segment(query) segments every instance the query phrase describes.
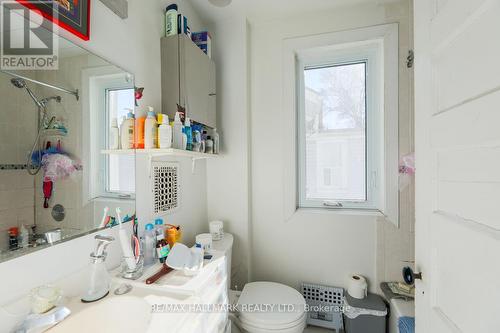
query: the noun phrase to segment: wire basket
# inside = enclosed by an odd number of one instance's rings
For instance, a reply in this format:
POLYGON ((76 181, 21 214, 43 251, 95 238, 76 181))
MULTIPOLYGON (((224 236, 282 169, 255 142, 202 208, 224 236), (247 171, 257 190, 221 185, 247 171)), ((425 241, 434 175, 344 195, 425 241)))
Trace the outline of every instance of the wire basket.
POLYGON ((302 283, 302 294, 306 302, 309 307, 307 315, 307 323, 310 325, 323 327, 333 329, 337 332, 343 329, 342 311, 344 291, 343 288, 306 283, 302 283))

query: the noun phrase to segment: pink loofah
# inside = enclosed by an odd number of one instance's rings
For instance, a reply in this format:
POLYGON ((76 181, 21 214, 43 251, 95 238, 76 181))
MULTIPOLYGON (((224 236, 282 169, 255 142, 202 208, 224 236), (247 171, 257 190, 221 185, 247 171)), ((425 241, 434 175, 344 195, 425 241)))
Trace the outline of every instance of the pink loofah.
POLYGON ((64 179, 72 175, 77 169, 73 161, 69 156, 62 154, 52 154, 50 155, 44 155, 42 159, 42 165, 44 173, 44 181, 51 181, 53 182, 60 179, 64 179))

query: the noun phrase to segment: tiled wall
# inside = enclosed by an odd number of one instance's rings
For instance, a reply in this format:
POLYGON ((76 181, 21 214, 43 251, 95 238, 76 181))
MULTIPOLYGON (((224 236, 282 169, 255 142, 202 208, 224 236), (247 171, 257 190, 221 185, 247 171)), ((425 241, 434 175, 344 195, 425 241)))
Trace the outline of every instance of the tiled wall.
MULTIPOLYGON (((78 171, 70 178, 56 181, 53 185, 53 193, 47 209, 43 208, 44 197, 43 192, 43 173, 36 175, 35 190, 35 200, 37 229, 42 230, 47 230, 59 227, 75 232, 93 229, 93 221, 89 212, 93 208, 88 204, 83 204, 82 193, 82 171, 78 171), (62 222, 55 221, 51 215, 52 207, 57 204, 64 205, 66 216, 62 222)), ((82 119, 82 101, 77 101, 74 96, 43 87, 38 90, 43 97, 58 95, 62 97, 61 104, 51 100, 47 108, 49 116, 55 116, 63 121, 68 131, 67 137, 47 137, 44 139, 50 141, 54 147, 60 139, 62 150, 70 155, 74 160, 79 161, 82 157, 81 129, 82 119)), ((79 55, 72 57, 60 58, 58 71, 40 71, 36 74, 38 80, 46 82, 72 90, 77 89, 81 92, 81 71, 83 67, 88 66, 88 55, 79 55)))
POLYGON ((28 175, 26 170, 11 170, 1 169, 6 165, 24 165, 36 135, 37 109, 29 96, 24 89, 20 89, 13 86, 10 81, 11 77, 0 72, 0 192, 0 249, 8 248, 8 235, 7 231, 9 227, 24 225, 28 226, 33 224, 34 218, 34 177, 28 175))

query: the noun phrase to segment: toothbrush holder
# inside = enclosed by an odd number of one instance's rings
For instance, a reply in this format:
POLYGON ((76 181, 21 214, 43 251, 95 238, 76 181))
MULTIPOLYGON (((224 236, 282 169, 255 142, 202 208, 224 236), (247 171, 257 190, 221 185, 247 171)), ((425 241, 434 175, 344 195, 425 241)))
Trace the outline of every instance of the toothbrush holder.
POLYGON ((121 266, 121 277, 128 279, 135 280, 142 276, 144 265, 144 258, 142 254, 137 257, 125 257, 127 256, 122 257, 121 266), (128 264, 127 263, 131 261, 129 260, 133 260, 137 263, 135 269, 130 269, 128 264))

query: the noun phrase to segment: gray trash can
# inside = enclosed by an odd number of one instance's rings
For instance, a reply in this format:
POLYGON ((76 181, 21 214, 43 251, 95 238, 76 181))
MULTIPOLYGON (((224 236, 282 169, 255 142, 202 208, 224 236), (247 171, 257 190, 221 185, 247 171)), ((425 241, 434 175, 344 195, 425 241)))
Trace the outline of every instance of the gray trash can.
POLYGON ((346 302, 344 312, 344 321, 346 333, 386 333, 386 327, 387 307, 382 298, 378 295, 368 293, 367 297, 363 299, 357 299, 352 297, 346 292, 345 300, 346 302))

